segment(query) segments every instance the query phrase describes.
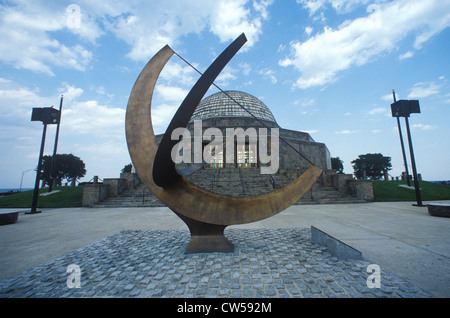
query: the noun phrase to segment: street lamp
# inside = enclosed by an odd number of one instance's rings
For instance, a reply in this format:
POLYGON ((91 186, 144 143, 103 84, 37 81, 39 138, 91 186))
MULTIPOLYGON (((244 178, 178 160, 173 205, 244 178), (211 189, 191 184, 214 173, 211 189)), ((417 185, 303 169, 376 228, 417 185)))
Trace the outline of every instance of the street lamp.
POLYGON ((59 111, 59 119, 57 125, 55 139, 53 154, 51 164, 50 175, 50 179, 49 192, 52 192, 54 180, 55 180, 55 175, 54 177, 55 171, 55 165, 56 167, 55 161, 58 143, 59 132, 60 128, 61 115, 63 102, 63 95, 61 95, 59 111))
POLYGON ((20 193, 22 189, 23 178, 26 173, 30 171, 32 171, 35 169, 27 169, 29 170, 22 171, 20 186, 19 191, 20 193))
POLYGON ((49 124, 58 124, 60 120, 60 112, 52 107, 47 107, 43 108, 33 108, 32 114, 31 121, 39 121, 43 122, 43 131, 41 143, 40 152, 37 168, 36 178, 31 209, 31 211, 25 214, 31 214, 40 213, 40 211, 37 211, 37 206, 39 187, 39 182, 41 178, 42 163, 45 141, 47 126, 49 124))
POLYGON ((408 118, 411 113, 420 113, 420 108, 418 100, 400 100, 391 104, 392 117, 396 117, 399 124, 399 117, 404 117, 406 125, 409 146, 413 173, 414 182, 416 198, 417 202, 417 206, 423 206, 421 196, 418 180, 418 178, 414 155, 408 118))

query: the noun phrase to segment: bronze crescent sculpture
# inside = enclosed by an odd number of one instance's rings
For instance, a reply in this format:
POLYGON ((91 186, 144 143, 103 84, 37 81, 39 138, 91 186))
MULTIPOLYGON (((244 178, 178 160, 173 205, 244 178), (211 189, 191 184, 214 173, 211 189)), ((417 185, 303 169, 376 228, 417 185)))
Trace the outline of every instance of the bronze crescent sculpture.
POLYGON ((284 210, 299 200, 312 186, 316 182, 323 170, 313 164, 299 177, 284 187, 271 192, 256 196, 239 198, 216 194, 203 189, 190 182, 176 171, 174 164, 170 159, 171 143, 167 142, 170 138, 172 129, 179 127, 185 128, 196 107, 215 78, 239 49, 247 41, 243 33, 222 53, 199 80, 181 105, 171 122, 160 145, 157 143, 152 124, 151 111, 152 98, 155 86, 160 73, 174 52, 168 45, 162 48, 147 64, 141 72, 134 85, 129 98, 126 114, 126 136, 129 153, 137 174, 146 187, 162 202, 166 205, 187 224, 191 234, 191 238, 185 253, 208 252, 230 252, 234 250, 234 245, 224 237, 224 230, 227 226, 254 222, 274 215, 284 210))

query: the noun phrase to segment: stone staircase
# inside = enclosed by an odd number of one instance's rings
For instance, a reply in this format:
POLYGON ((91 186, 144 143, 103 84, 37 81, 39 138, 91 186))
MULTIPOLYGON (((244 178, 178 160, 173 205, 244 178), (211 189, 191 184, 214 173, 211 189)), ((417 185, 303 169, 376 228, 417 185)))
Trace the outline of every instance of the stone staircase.
MULTIPOLYGON (((292 181, 288 174, 278 173, 274 175, 261 175, 259 169, 240 169, 202 169, 187 177, 191 182, 206 190, 219 194, 237 197, 253 196, 267 193, 284 186, 292 181)), ((107 198, 98 204, 97 207, 146 207, 165 206, 141 183, 133 189, 129 189, 117 196, 107 198)), ((367 201, 359 200, 352 196, 338 191, 335 187, 329 186, 324 186, 320 179, 296 204, 312 204, 363 203, 367 201)))
POLYGON ((366 200, 359 200, 353 196, 339 192, 335 187, 328 187, 317 183, 295 204, 299 205, 308 204, 335 204, 358 203, 366 203, 366 200))
POLYGON ((108 197, 104 200, 96 205, 96 207, 151 207, 166 206, 161 201, 154 196, 152 192, 150 192, 144 184, 142 182, 133 189, 126 190, 118 196, 108 197))

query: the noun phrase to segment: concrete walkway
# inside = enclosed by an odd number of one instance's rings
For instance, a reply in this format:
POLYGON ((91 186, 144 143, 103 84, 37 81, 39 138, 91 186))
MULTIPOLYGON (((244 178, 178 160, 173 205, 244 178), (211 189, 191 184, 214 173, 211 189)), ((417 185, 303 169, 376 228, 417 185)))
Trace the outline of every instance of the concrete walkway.
MULTIPOLYGON (((429 216, 426 207, 416 207, 410 202, 391 203, 345 204, 329 205, 309 205, 293 206, 273 217, 254 223, 228 227, 235 233, 240 230, 308 228, 312 225, 360 251, 366 261, 380 266, 383 283, 383 270, 394 274, 435 297, 450 297, 450 219, 429 216)), ((17 223, 0 226, 0 282, 8 279, 70 252, 126 230, 164 230, 189 231, 184 223, 167 208, 63 208, 61 209, 43 209, 41 214, 28 215, 20 213, 17 223)))

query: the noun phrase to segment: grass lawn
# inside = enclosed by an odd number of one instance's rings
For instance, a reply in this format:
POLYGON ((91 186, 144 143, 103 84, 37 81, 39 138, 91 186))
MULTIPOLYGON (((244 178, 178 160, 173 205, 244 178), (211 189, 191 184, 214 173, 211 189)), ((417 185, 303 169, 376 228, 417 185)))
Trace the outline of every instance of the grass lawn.
MULTIPOLYGON (((402 187, 399 185, 407 185, 406 181, 373 181, 373 187, 375 202, 409 201, 416 201, 415 190, 402 187)), ((419 184, 422 201, 450 200, 450 186, 446 185, 423 181, 420 181, 419 184)), ((411 184, 414 188, 414 183, 412 181, 411 184)))
MULTIPOLYGON (((80 207, 82 204, 83 187, 77 186, 79 187, 59 187, 53 188, 53 191, 60 191, 46 196, 39 196, 37 206, 40 208, 51 208, 74 207, 80 207)), ((0 208, 31 208, 33 194, 33 190, 0 197, 0 208)), ((44 193, 48 193, 48 188, 40 189, 40 194, 44 193)))

